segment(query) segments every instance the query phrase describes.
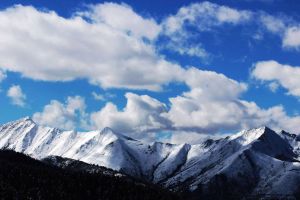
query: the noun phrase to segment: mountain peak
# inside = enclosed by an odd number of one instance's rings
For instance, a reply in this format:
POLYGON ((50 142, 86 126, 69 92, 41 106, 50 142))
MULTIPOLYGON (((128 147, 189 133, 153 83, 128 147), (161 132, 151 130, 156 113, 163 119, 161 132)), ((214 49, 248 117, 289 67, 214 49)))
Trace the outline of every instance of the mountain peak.
POLYGON ((106 134, 110 133, 115 134, 115 133, 110 127, 106 127, 102 129, 101 132, 101 133, 106 134))
POLYGON ((118 133, 117 133, 110 128, 108 127, 104 127, 106 128, 103 128, 100 132, 99 136, 105 138, 107 139, 105 140, 116 140, 121 138, 123 136, 121 135, 118 133))
POLYGON ((32 119, 31 117, 27 116, 25 117, 20 119, 19 121, 30 122, 35 123, 32 119))
POLYGON ((278 138, 280 138, 279 134, 277 133, 273 130, 265 126, 263 129, 263 131, 261 135, 261 136, 257 139, 262 140, 266 138, 270 138, 271 139, 275 137, 278 138))
POLYGON ((120 134, 115 132, 114 130, 109 127, 107 127, 103 128, 100 132, 100 135, 107 136, 114 136, 119 138, 121 135, 120 134))
POLYGON ((242 145, 247 145, 253 142, 261 139, 265 137, 272 137, 272 135, 277 135, 277 133, 273 131, 273 130, 266 126, 262 126, 262 127, 246 130, 240 132, 230 137, 231 140, 236 140, 242 145))
POLYGON ((113 129, 109 127, 106 127, 102 129, 100 133, 101 135, 106 136, 115 137, 117 139, 135 140, 136 142, 136 140, 130 137, 114 131, 113 129))

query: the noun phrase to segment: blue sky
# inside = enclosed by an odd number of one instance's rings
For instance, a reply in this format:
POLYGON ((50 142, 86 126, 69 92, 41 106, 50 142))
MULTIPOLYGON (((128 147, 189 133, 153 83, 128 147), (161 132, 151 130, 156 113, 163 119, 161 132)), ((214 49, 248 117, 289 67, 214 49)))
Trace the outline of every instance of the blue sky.
POLYGON ((116 130, 140 138, 152 138, 161 133, 173 142, 183 139, 192 140, 202 134, 225 133, 266 125, 278 130, 283 129, 296 133, 300 119, 299 101, 300 91, 300 64, 299 56, 300 44, 300 3, 295 0, 284 1, 280 0, 206 1, 105 1, 32 1, 6 1, 0 3, 0 34, 2 38, 0 42, 0 124, 26 116, 31 116, 38 124, 67 129, 88 130, 99 129, 109 126, 116 130))

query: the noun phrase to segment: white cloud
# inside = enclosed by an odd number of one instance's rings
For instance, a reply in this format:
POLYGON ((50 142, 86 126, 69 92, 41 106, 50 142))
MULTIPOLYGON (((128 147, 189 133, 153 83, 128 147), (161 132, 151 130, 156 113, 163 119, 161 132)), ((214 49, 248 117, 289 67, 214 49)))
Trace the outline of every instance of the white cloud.
POLYGON ((104 101, 107 99, 103 96, 105 95, 99 94, 95 93, 97 92, 93 92, 91 93, 94 99, 100 101, 104 101))
POLYGON ((167 44, 166 45, 165 47, 169 49, 173 49, 171 50, 178 53, 181 55, 187 55, 193 57, 197 57, 201 58, 205 61, 209 59, 211 55, 200 45, 194 45, 190 46, 186 44, 184 44, 176 45, 176 42, 171 42, 167 44))
MULTIPOLYGON (((181 144, 185 143, 190 144, 199 144, 209 139, 218 139, 222 136, 209 135, 205 134, 200 134, 197 132, 176 131, 175 131, 173 131, 169 138, 158 138, 159 141, 174 144, 181 144)), ((223 136, 224 138, 224 135, 223 136)))
POLYGON ((242 93, 247 90, 247 85, 228 78, 222 74, 218 74, 210 71, 203 71, 192 68, 186 72, 187 85, 191 88, 189 92, 185 92, 181 95, 170 99, 171 104, 170 109, 166 116, 169 119, 173 122, 173 127, 176 129, 190 131, 194 131, 202 133, 214 133, 223 130, 233 130, 245 127, 249 123, 242 120, 240 120, 248 115, 248 102, 244 102, 239 99, 242 93))
POLYGON ((296 66, 284 65, 272 60, 270 61, 265 61, 257 62, 254 67, 252 71, 252 77, 253 77, 259 80, 266 81, 276 82, 282 86, 284 88, 288 90, 288 94, 293 96, 300 97, 300 67, 296 66))
MULTIPOLYGON (((163 86, 172 82, 182 81, 182 77, 186 70, 179 65, 169 62, 162 56, 158 54, 154 42, 161 33, 169 38, 170 44, 166 46, 181 54, 199 57, 206 59, 211 56, 204 48, 202 44, 194 44, 189 40, 192 36, 186 27, 192 26, 199 31, 207 31, 225 24, 237 25, 252 21, 254 13, 244 10, 239 10, 207 2, 202 3, 196 3, 180 8, 176 14, 168 17, 159 25, 153 18, 138 15, 132 8, 125 4, 107 3, 92 5, 85 11, 74 13, 72 18, 64 18, 51 11, 41 11, 29 6, 16 6, 0 11, 0 51, 1 55, 0 62, 1 68, 8 71, 18 72, 31 79, 49 81, 69 81, 81 78, 86 79, 91 83, 104 88, 122 88, 156 90, 161 90, 163 86)), ((276 24, 281 24, 271 20, 264 14, 268 30, 277 32, 276 24)), ((287 38, 295 38, 284 43, 297 45, 296 32, 287 33, 287 38)))
POLYGON ((189 42, 192 37, 199 35, 199 32, 210 31, 225 24, 235 25, 247 22, 252 18, 252 13, 248 11, 243 10, 239 10, 225 6, 220 5, 208 2, 202 2, 200 3, 193 3, 187 6, 180 8, 176 14, 168 16, 162 23, 163 31, 164 35, 168 36, 169 40, 166 46, 169 49, 183 55, 195 56, 204 59, 204 60, 208 58, 209 54, 202 46, 197 40, 197 44, 192 44, 195 42, 189 42), (190 26, 197 31, 195 32, 191 32, 190 26))
POLYGON ((269 89, 274 93, 276 92, 280 85, 276 82, 272 82, 268 84, 269 89))
POLYGON ((299 23, 294 21, 293 19, 286 16, 274 16, 264 13, 263 12, 260 16, 260 20, 262 24, 266 29, 272 33, 276 34, 281 38, 282 42, 282 47, 286 49, 294 49, 299 50, 300 44, 300 25, 299 23))
POLYGON ((170 103, 168 106, 158 100, 147 95, 139 95, 132 93, 126 93, 127 104, 123 109, 119 109, 115 104, 109 102, 97 112, 85 113, 85 101, 80 97, 69 97, 65 103, 54 100, 44 107, 42 112, 34 114, 33 119, 40 124, 65 129, 74 129, 79 121, 81 126, 86 129, 101 129, 105 127, 110 127, 118 132, 123 133, 138 139, 153 141, 159 132, 170 131, 173 133, 170 138, 161 138, 161 140, 176 143, 192 142, 196 143, 202 140, 204 136, 200 134, 214 134, 222 132, 234 132, 239 130, 268 125, 276 130, 283 129, 297 134, 300 116, 289 116, 281 105, 275 106, 265 109, 260 107, 254 102, 245 101, 241 99, 242 94, 247 90, 247 85, 228 78, 222 74, 218 74, 210 71, 203 71, 195 68, 191 68, 184 73, 182 77, 191 90, 178 96, 169 99, 170 103))
POLYGON ((293 132, 298 132, 297 126, 300 122, 300 116, 289 117, 281 105, 276 106, 265 109, 259 107, 256 103, 247 101, 241 99, 241 95, 248 89, 244 83, 240 83, 223 75, 208 71, 202 71, 191 67, 183 78, 191 89, 179 96, 170 98, 170 104, 168 108, 161 102, 146 95, 141 96, 131 93, 126 93, 127 104, 123 110, 118 110, 117 106, 112 103, 108 103, 105 107, 96 112, 91 114, 91 121, 94 127, 101 129, 106 126, 111 127, 117 131, 129 134, 136 138, 143 137, 145 132, 162 131, 176 131, 172 138, 166 139, 174 142, 178 139, 185 137, 187 142, 192 134, 188 136, 187 132, 209 134, 227 131, 234 131, 267 125, 277 130, 282 129, 293 132), (178 131, 186 133, 177 136, 178 131))
POLYGON ((170 120, 174 123, 173 126, 180 130, 195 131, 205 133, 212 133, 217 132, 221 130, 227 130, 239 128, 242 121, 239 121, 240 117, 244 114, 243 105, 237 100, 231 100, 223 99, 225 100, 206 99, 205 95, 200 89, 194 89, 189 92, 177 97, 170 99, 171 103, 171 108, 167 115, 170 120))
POLYGON ((235 24, 242 23, 251 19, 251 12, 247 11, 239 10, 224 6, 208 2, 204 2, 200 3, 194 3, 184 7, 181 7, 178 12, 174 15, 169 16, 164 22, 165 30, 168 34, 172 34, 177 31, 181 31, 185 25, 186 26, 191 25, 202 31, 209 30, 215 26, 219 26, 225 23, 231 24, 235 24))
POLYGON ((60 128, 66 130, 68 130, 76 128, 79 123, 83 127, 87 126, 86 125, 86 119, 87 115, 85 112, 86 105, 84 100, 83 98, 79 96, 74 96, 76 97, 68 97, 65 103, 62 103, 56 100, 52 100, 49 104, 45 106, 42 112, 38 112, 33 115, 33 120, 41 125, 44 125, 52 127, 60 128))
POLYGON ((12 104, 22 107, 26 106, 25 105, 26 96, 23 92, 20 86, 18 85, 14 85, 10 87, 7 92, 7 96, 11 99, 12 104))
POLYGON ((116 88, 122 88, 160 90, 162 85, 167 84, 172 81, 178 79, 183 70, 180 66, 168 62, 163 58, 157 54, 154 46, 140 38, 140 36, 152 39, 157 33, 158 26, 153 19, 146 19, 134 13, 129 6, 121 5, 109 3, 89 7, 92 11, 87 11, 94 17, 85 21, 85 17, 74 14, 74 18, 64 18, 51 11, 41 11, 29 6, 16 6, 0 11, 0 51, 1 55, 0 62, 1 67, 9 71, 20 72, 23 76, 38 80, 51 81, 68 81, 80 78, 85 78, 90 82, 105 88, 115 87, 116 88), (132 17, 127 24, 123 24, 124 16, 132 17), (114 13, 107 12, 107 10, 114 10, 114 13), (134 34, 128 34, 129 29, 134 34), (122 27, 118 27, 121 23, 122 27))
POLYGON ((240 83, 234 80, 229 78, 222 74, 211 71, 200 70, 194 67, 192 67, 187 70, 185 74, 182 78, 185 82, 191 89, 195 89, 199 90, 200 94, 204 97, 208 99, 234 99, 238 97, 241 93, 247 90, 247 85, 244 83, 240 83))
POLYGON ((98 101, 107 101, 107 100, 115 97, 115 95, 111 93, 106 93, 100 94, 93 91, 91 94, 94 99, 98 101))
MULTIPOLYGON (((226 30, 223 30, 224 25, 239 26, 242 28, 245 26, 251 26, 260 31, 272 33, 277 35, 281 38, 283 48, 290 48, 299 49, 300 45, 300 24, 291 17, 283 15, 271 15, 263 11, 255 11, 235 9, 230 7, 208 2, 202 2, 200 3, 193 3, 180 8, 176 14, 168 16, 162 23, 163 30, 163 34, 167 36, 169 44, 165 45, 169 50, 174 51, 182 55, 196 56, 205 60, 209 54, 206 50, 204 45, 198 43, 200 41, 194 38, 201 38, 201 33, 211 31, 211 32, 228 31, 230 27, 226 26, 226 30), (190 50, 192 49, 196 49, 198 51, 190 50)), ((257 33, 253 33, 252 38, 258 39, 262 39, 262 33, 255 32, 257 33)))
MULTIPOLYGON (((227 116, 218 116, 223 113, 217 111, 223 111, 218 107, 223 107, 222 103, 226 104, 236 100, 241 93, 247 89, 247 86, 243 83, 239 83, 224 76, 224 75, 209 71, 202 71, 195 68, 191 68, 185 72, 181 78, 185 83, 193 89, 189 92, 184 93, 182 97, 170 98, 171 108, 169 111, 165 105, 157 100, 145 95, 139 96, 132 93, 126 93, 127 103, 125 108, 121 111, 118 110, 116 105, 109 103, 99 111, 91 114, 91 120, 94 127, 101 128, 108 126, 119 131, 128 133, 132 132, 136 133, 153 131, 158 130, 166 130, 187 129, 212 133, 211 129, 208 125, 211 119, 215 119, 219 117, 219 124, 224 125, 227 116), (198 109, 199 113, 199 116, 195 115, 198 109), (195 118, 189 114, 194 113, 195 118), (205 117, 202 118, 197 118, 201 115, 205 117), (184 98, 183 102, 180 101, 184 98), (217 107, 213 106, 217 104, 217 107)), ((211 127, 217 124, 211 123, 211 127)), ((224 112, 228 112, 227 108, 224 112)))
POLYGON ((123 32, 129 32, 129 34, 133 34, 135 36, 142 38, 144 37, 152 40, 156 38, 160 31, 160 27, 154 19, 148 18, 144 18, 133 11, 131 7, 125 4, 119 4, 107 2, 106 3, 90 6, 90 11, 81 13, 81 15, 93 20, 96 23, 104 23, 110 25, 110 26, 123 32))
POLYGON ((169 121, 160 115, 168 111, 165 105, 157 100, 152 98, 147 95, 141 95, 141 96, 131 93, 126 93, 127 103, 124 109, 120 111, 118 110, 117 106, 110 102, 105 105, 102 109, 97 112, 91 113, 91 120, 92 128, 96 128, 101 129, 105 127, 110 127, 117 131, 132 134, 146 132, 152 130, 158 130, 167 128, 169 125, 169 121))
POLYGON ((299 49, 300 45, 300 26, 296 26, 298 27, 291 27, 287 28, 287 29, 284 35, 283 40, 283 46, 287 48, 294 48, 299 49))
POLYGON ((269 31, 273 33, 282 34, 286 28, 286 26, 284 20, 280 18, 272 16, 268 14, 262 13, 259 19, 263 26, 269 31))
POLYGON ((224 6, 220 6, 217 11, 217 19, 222 23, 232 23, 234 24, 249 20, 251 17, 251 13, 247 11, 242 11, 231 8, 224 6))
MULTIPOLYGON (((198 31, 211 31, 223 25, 236 25, 251 22, 254 18, 264 25, 268 31, 287 38, 283 45, 296 47, 298 43, 297 38, 297 29, 288 29, 285 35, 286 22, 274 19, 263 14, 265 18, 260 18, 258 14, 243 10, 239 10, 206 2, 202 2, 183 7, 174 15, 169 16, 160 25, 153 18, 139 16, 132 8, 124 4, 106 3, 90 6, 87 11, 77 13, 71 18, 64 18, 51 11, 41 11, 29 6, 17 6, 0 11, 0 65, 2 69, 21 73, 23 76, 38 80, 51 81, 69 81, 80 78, 87 79, 90 83, 98 85, 104 88, 121 88, 159 90, 166 84, 174 81, 184 83, 189 87, 189 91, 170 99, 169 108, 163 103, 149 96, 126 93, 127 103, 124 109, 118 109, 116 105, 110 102, 100 110, 89 114, 84 111, 86 106, 83 97, 69 97, 65 103, 54 100, 44 107, 43 111, 33 115, 34 120, 43 125, 47 125, 64 129, 73 129, 79 120, 82 127, 98 128, 111 127, 117 131, 128 133, 139 133, 164 130, 174 130, 186 132, 211 133, 223 130, 233 130, 264 125, 295 131, 300 117, 289 117, 281 106, 277 106, 266 109, 261 108, 253 102, 244 101, 241 96, 247 89, 247 85, 228 78, 224 75, 209 71, 203 71, 196 68, 185 68, 167 61, 164 57, 158 54, 154 42, 161 33, 168 37, 171 42, 169 46, 182 55, 190 55, 205 58, 209 55, 201 44, 191 45, 190 40, 193 34, 188 31, 190 26, 198 31)), ((284 78, 273 72, 261 70, 257 78, 276 82, 288 89, 290 94, 299 96, 298 67, 284 66, 275 63, 278 69, 287 76, 284 78)), ((188 138, 187 134, 173 136, 174 141, 184 137, 188 138)), ((93 93, 94 99, 104 99, 99 94, 93 93)), ((26 100, 20 91, 20 99, 26 100)))
POLYGON ((158 133, 162 131, 171 131, 173 135, 169 138, 165 138, 159 139, 166 142, 177 143, 197 143, 207 136, 204 134, 216 134, 224 131, 231 132, 235 132, 239 130, 262 126, 268 126, 278 131, 282 129, 295 133, 299 130, 298 125, 300 122, 300 116, 296 116, 292 117, 287 115, 282 106, 276 106, 266 109, 262 109, 254 103, 238 99, 206 102, 195 97, 179 96, 171 99, 171 105, 169 110, 165 108, 164 104, 148 96, 141 96, 130 93, 126 95, 127 97, 127 106, 122 110, 118 110, 116 106, 112 103, 108 103, 104 108, 97 112, 91 113, 91 122, 94 126, 90 129, 101 129, 108 126, 119 132, 124 133, 138 139, 154 140, 154 133, 158 133), (150 106, 153 102, 156 106, 150 106))
POLYGON ((289 117, 282 106, 276 106, 265 109, 261 108, 253 102, 250 102, 239 99, 216 101, 213 100, 205 101, 198 97, 193 90, 190 93, 171 99, 171 109, 168 113, 168 118, 173 122, 176 129, 188 131, 194 131, 200 133, 217 133, 221 131, 231 131, 245 129, 262 126, 269 126, 277 130, 284 129, 297 134, 298 128, 298 123, 300 123, 300 116, 289 117))

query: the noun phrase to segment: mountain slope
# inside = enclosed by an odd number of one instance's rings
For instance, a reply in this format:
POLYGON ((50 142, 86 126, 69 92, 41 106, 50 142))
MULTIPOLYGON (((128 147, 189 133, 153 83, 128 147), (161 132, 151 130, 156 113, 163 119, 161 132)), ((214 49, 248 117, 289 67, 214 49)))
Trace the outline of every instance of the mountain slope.
MULTIPOLYGON (((59 156, 107 167, 146 181, 160 184, 172 190, 185 192, 190 191, 198 197, 209 197, 217 187, 222 192, 218 193, 219 197, 229 196, 233 198, 252 195, 298 195, 300 182, 299 148, 300 144, 298 136, 282 132, 278 134, 269 128, 265 127, 243 131, 232 136, 217 140, 209 140, 197 145, 181 144, 183 145, 166 144, 158 142, 147 144, 114 132, 108 128, 98 131, 85 132, 63 131, 53 128, 37 126, 29 117, 0 126, 0 148, 6 148, 25 153, 35 158, 40 159, 50 156, 59 156), (284 184, 289 186, 282 190, 284 184)), ((217 199, 214 195, 212 198, 217 199)))

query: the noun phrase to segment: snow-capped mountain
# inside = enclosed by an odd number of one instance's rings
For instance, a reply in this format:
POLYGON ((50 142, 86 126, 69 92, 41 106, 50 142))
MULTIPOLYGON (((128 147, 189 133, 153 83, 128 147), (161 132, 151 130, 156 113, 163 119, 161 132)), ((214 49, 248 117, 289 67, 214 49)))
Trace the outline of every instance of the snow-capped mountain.
POLYGON ((156 142, 152 144, 145 144, 141 142, 114 132, 109 128, 105 128, 101 131, 82 132, 68 131, 62 131, 58 129, 40 126, 38 125, 29 118, 25 118, 20 120, 6 124, 0 127, 0 148, 6 148, 27 154, 35 158, 40 159, 52 155, 70 158, 92 164, 95 164, 124 172, 133 176, 156 182, 160 181, 166 178, 176 171, 176 169, 185 163, 186 156, 191 146, 186 144, 180 145, 173 145, 156 142))
POLYGON ((20 120, 8 123, 0 126, 0 148, 6 148, 27 154, 40 160, 49 156, 59 156, 107 167, 153 183, 158 183, 172 190, 181 191, 189 190, 196 194, 208 192, 217 187, 221 187, 223 193, 230 189, 232 193, 253 195, 262 194, 299 195, 300 175, 300 161, 299 157, 300 147, 300 137, 286 132, 277 133, 266 127, 243 131, 232 136, 217 140, 209 140, 197 145, 183 144, 179 145, 156 142, 149 144, 144 143, 114 132, 107 127, 101 131, 80 132, 70 131, 64 131, 54 128, 39 126, 28 117, 20 120))

